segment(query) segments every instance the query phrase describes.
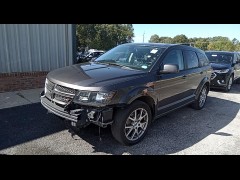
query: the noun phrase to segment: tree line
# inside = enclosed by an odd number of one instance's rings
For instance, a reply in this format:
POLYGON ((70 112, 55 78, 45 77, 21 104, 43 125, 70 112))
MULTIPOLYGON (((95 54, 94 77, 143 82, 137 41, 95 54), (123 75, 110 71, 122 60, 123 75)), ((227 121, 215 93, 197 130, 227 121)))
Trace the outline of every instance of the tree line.
POLYGON ((76 31, 77 39, 77 44, 78 48, 87 47, 92 49, 107 50, 111 49, 119 44, 121 44, 129 42, 133 42, 134 32, 134 30, 132 24, 77 24, 77 33, 76 31))
POLYGON ((240 41, 235 38, 231 40, 227 37, 218 36, 205 38, 196 38, 198 37, 191 38, 187 38, 187 36, 183 34, 179 35, 176 35, 176 36, 172 38, 163 36, 161 37, 156 34, 155 34, 151 36, 149 42, 156 43, 189 43, 193 45, 193 46, 201 49, 205 51, 208 50, 228 51, 240 51, 240 41))

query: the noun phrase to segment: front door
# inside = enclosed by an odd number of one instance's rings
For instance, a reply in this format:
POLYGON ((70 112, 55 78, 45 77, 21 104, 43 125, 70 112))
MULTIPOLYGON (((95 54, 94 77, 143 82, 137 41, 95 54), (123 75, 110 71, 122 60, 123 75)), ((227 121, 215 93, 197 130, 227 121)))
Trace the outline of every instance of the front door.
POLYGON ((185 100, 187 88, 186 87, 186 76, 184 66, 182 51, 180 50, 171 50, 165 57, 161 65, 160 69, 163 69, 164 64, 175 64, 179 66, 179 73, 169 74, 164 74, 156 75, 155 90, 157 94, 158 98, 158 104, 157 106, 158 114, 161 114, 170 110, 185 100))

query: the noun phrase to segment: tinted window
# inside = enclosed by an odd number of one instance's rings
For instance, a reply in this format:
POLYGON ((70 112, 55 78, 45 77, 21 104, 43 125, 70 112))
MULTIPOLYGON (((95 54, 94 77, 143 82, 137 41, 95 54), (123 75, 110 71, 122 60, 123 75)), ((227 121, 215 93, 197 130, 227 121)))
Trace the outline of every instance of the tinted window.
POLYGON ((233 53, 231 54, 232 53, 216 52, 207 52, 204 54, 206 54, 208 58, 210 63, 221 63, 228 64, 232 64, 234 56, 233 57, 233 53))
POLYGON ((238 52, 237 56, 238 54, 237 63, 240 63, 240 54, 238 52))
POLYGON ((233 63, 236 63, 238 58, 238 57, 237 53, 234 53, 233 63))
POLYGON ((198 59, 199 57, 200 66, 207 66, 209 64, 209 60, 207 59, 206 55, 205 55, 201 53, 197 53, 198 59))
POLYGON ((187 63, 187 68, 189 69, 198 67, 199 65, 198 59, 196 53, 193 51, 185 51, 183 52, 184 56, 184 58, 186 65, 187 63))
MULTIPOLYGON (((184 69, 184 65, 183 60, 182 51, 180 50, 173 50, 169 52, 165 57, 163 61, 163 65, 168 64, 175 64, 179 66, 179 70, 183 70, 184 69)), ((163 66, 162 67, 163 69, 163 66)))

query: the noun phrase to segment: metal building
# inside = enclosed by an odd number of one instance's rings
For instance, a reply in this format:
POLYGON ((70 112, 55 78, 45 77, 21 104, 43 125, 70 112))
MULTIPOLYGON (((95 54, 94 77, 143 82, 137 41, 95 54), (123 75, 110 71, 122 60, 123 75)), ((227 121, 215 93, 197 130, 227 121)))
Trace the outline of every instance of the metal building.
POLYGON ((25 72, 29 72, 48 71, 73 64, 73 61, 76 53, 75 48, 76 44, 75 43, 75 25, 69 24, 0 24, 0 73, 25 72))
POLYGON ((76 56, 76 25, 68 24, 0 24, 0 92, 15 91, 25 89, 40 88, 44 87, 44 84, 47 73, 51 70, 73 64, 76 56))

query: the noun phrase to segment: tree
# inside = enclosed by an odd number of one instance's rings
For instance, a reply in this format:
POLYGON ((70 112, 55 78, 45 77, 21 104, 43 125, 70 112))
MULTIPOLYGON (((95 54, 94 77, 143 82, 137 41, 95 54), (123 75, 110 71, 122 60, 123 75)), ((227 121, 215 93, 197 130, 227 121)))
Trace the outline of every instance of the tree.
POLYGON ((232 40, 232 42, 235 46, 236 45, 239 43, 239 40, 235 38, 232 40))
POLYGON ((159 43, 160 41, 159 36, 156 34, 155 34, 151 36, 149 42, 152 43, 159 43))
POLYGON ((207 42, 199 40, 200 41, 196 41, 194 44, 194 46, 205 51, 208 49, 209 42, 207 42))
POLYGON ((164 39, 160 42, 165 43, 169 43, 169 44, 173 43, 173 39, 170 37, 168 37, 164 39))
POLYGON ((208 46, 208 50, 212 50, 223 51, 234 51, 235 49, 234 45, 233 44, 230 40, 226 41, 214 41, 210 42, 208 46))
POLYGON ((216 36, 212 38, 210 38, 210 41, 230 41, 228 37, 216 36))
POLYGON ((187 37, 185 35, 181 34, 182 35, 178 35, 173 38, 173 43, 188 43, 189 42, 187 37))
POLYGON ((239 51, 240 53, 240 43, 239 43, 235 45, 235 51, 239 51))
POLYGON ((97 49, 108 50, 119 44, 130 42, 133 42, 132 37, 134 37, 134 33, 133 32, 134 30, 132 24, 78 24, 77 27, 77 33, 78 45, 81 46, 97 49))

